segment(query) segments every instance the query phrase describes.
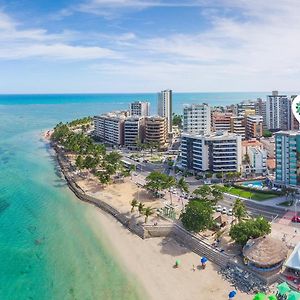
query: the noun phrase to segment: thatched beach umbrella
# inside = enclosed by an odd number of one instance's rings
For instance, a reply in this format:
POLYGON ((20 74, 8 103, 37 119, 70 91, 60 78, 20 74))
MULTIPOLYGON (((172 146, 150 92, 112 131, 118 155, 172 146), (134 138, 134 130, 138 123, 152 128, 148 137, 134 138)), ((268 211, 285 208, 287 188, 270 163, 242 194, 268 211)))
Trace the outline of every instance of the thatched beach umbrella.
POLYGON ((273 238, 269 236, 264 236, 266 237, 262 237, 255 239, 249 240, 247 244, 243 247, 243 254, 246 259, 254 265, 263 269, 273 268, 274 266, 278 266, 280 269, 281 264, 285 259, 287 255, 287 247, 279 240, 273 238))
POLYGON ((266 295, 262 293, 258 293, 254 296, 253 300, 265 300, 266 299, 266 295))
POLYGON ((284 295, 292 290, 290 289, 289 285, 285 282, 282 282, 282 283, 277 285, 277 289, 280 295, 284 295))

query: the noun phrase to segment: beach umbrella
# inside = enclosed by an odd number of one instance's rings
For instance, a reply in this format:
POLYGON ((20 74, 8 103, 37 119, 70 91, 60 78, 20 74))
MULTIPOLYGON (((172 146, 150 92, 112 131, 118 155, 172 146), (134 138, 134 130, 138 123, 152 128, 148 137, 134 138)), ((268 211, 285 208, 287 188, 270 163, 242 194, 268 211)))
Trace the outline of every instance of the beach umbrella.
POLYGON ((300 293, 293 291, 291 291, 288 295, 288 296, 287 300, 299 300, 300 298, 300 293))
POLYGON ((254 296, 253 300, 265 300, 266 299, 266 295, 262 293, 258 293, 254 296))
POLYGON ((230 292, 228 296, 229 298, 230 299, 234 298, 237 293, 234 289, 233 291, 230 292))
POLYGON ((270 300, 277 300, 277 297, 275 295, 271 295, 267 298, 270 300))
POLYGON ((205 257, 202 257, 201 259, 201 263, 204 264, 209 260, 205 257))
POLYGON ((282 283, 277 285, 277 288, 280 295, 284 295, 291 290, 289 286, 286 282, 284 282, 282 283))

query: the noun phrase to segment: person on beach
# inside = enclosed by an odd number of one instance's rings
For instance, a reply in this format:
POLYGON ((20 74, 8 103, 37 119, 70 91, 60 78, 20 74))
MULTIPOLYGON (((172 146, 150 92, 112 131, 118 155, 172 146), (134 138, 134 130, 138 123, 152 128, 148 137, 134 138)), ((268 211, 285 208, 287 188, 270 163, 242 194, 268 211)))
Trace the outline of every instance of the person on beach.
POLYGON ((196 269, 194 263, 193 266, 193 271, 195 272, 196 269))

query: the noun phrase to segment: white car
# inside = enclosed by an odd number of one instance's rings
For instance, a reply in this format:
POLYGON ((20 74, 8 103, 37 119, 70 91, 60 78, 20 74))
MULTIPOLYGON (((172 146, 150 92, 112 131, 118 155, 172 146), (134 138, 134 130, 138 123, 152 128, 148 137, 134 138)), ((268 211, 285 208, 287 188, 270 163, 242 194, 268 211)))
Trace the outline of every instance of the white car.
POLYGON ((233 215, 233 211, 232 208, 228 210, 227 214, 228 216, 232 216, 233 215))
POLYGON ((222 210, 222 209, 221 205, 218 205, 216 209, 216 212, 221 212, 222 210))
POLYGON ((222 214, 227 214, 227 208, 225 207, 223 207, 222 212, 222 214))

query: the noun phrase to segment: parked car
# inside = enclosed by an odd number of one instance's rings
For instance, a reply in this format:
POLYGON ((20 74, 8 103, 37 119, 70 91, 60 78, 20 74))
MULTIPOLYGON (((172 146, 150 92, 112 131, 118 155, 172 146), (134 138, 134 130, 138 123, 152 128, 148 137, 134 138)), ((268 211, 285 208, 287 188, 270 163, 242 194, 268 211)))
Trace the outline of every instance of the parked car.
POLYGON ((295 216, 292 217, 291 221, 296 223, 300 223, 300 217, 295 215, 295 216))
POLYGON ((218 205, 216 209, 216 212, 221 212, 222 210, 222 209, 221 205, 218 205))
POLYGON ((234 209, 230 208, 227 213, 228 216, 232 216, 233 214, 233 210, 234 209))
POLYGON ((222 214, 227 214, 227 208, 225 207, 223 207, 222 212, 222 214))

